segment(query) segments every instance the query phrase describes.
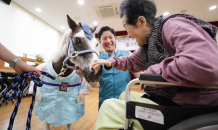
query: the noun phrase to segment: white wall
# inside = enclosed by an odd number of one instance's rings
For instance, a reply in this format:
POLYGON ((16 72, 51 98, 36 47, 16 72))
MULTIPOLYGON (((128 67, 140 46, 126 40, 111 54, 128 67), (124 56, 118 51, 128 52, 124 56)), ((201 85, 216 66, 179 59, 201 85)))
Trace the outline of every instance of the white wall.
MULTIPOLYGON (((98 54, 99 54, 100 51, 103 52, 103 48, 101 44, 99 42, 98 45, 95 49, 98 54)), ((99 41, 98 38, 97 41, 99 41)))
POLYGON ((0 42, 5 46, 11 51, 14 52, 23 53, 31 55, 43 54, 45 58, 48 58, 56 48, 62 34, 57 30, 46 23, 14 2, 12 1, 10 5, 7 5, 0 3, 0 42))

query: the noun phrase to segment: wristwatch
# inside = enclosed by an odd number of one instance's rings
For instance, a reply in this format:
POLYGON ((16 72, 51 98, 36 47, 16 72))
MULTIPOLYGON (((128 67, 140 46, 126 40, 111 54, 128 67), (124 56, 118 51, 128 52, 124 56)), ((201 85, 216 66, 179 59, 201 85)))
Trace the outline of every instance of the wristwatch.
POLYGON ((14 68, 16 64, 19 60, 22 60, 18 57, 16 57, 9 62, 9 66, 12 68, 14 68))

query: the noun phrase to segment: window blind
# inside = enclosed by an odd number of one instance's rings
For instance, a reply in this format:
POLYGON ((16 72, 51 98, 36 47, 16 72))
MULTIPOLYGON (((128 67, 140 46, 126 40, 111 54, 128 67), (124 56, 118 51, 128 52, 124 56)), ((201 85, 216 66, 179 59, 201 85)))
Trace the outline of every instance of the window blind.
POLYGON ((32 14, 14 2, 12 1, 10 5, 11 6, 0 3, 0 42, 11 51, 13 52, 17 52, 26 54, 34 56, 40 53, 41 55, 42 53, 45 58, 48 58, 56 48, 59 41, 60 35, 62 35, 59 31, 55 29, 48 24, 32 14))

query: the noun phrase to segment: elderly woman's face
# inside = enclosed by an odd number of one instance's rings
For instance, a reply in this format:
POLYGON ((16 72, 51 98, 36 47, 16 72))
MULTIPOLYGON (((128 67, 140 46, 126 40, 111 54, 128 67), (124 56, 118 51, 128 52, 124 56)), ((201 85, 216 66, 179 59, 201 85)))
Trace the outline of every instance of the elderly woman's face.
POLYGON ((127 31, 129 39, 130 38, 135 38, 137 43, 140 47, 146 44, 147 44, 146 39, 145 30, 143 30, 143 28, 136 26, 130 25, 126 23, 126 18, 124 17, 126 16, 122 17, 122 22, 123 26, 127 31))

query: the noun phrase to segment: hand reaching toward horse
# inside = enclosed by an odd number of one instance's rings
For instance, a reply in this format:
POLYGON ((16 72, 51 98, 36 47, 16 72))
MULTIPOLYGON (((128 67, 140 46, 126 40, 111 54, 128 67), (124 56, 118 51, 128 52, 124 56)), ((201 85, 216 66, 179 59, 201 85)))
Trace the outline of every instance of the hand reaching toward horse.
POLYGON ((77 73, 80 77, 84 77, 84 74, 81 68, 80 68, 76 70, 76 75, 77 73))
POLYGON ((93 60, 94 62, 91 66, 93 67, 91 68, 95 70, 95 72, 99 72, 97 71, 99 70, 101 65, 103 64, 107 66, 107 67, 111 67, 111 62, 109 60, 101 59, 96 59, 98 60, 93 60))
POLYGON ((77 98, 77 103, 81 103, 79 102, 83 101, 84 97, 84 95, 80 93, 77 98))

